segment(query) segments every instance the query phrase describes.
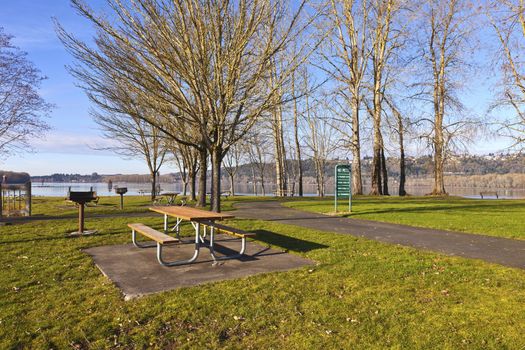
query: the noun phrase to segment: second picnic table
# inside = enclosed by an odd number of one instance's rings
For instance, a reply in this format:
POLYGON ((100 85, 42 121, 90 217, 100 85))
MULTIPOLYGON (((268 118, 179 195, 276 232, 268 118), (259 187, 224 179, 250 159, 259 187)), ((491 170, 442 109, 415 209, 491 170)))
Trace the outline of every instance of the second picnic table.
POLYGON ((167 197, 167 204, 170 205, 174 204, 176 197, 180 194, 177 192, 165 192, 161 193, 161 195, 167 197))

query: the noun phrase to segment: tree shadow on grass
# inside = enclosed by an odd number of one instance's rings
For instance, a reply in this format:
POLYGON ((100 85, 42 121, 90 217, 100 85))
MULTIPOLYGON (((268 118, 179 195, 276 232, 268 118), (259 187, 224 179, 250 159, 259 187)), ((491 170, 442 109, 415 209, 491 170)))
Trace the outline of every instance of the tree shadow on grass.
POLYGON ((256 230, 251 232, 257 233, 256 240, 262 242, 272 245, 278 246, 284 249, 297 252, 307 252, 318 249, 324 249, 329 247, 329 246, 288 236, 273 232, 265 230, 256 230))

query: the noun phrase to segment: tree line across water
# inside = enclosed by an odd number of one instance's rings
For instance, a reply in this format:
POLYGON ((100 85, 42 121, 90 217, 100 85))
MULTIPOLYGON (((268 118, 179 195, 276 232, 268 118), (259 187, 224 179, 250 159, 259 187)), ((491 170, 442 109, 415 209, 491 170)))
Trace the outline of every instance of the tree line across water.
MULTIPOLYGON (((525 155, 519 154, 482 155, 481 156, 473 155, 466 155, 455 157, 449 161, 445 169, 445 182, 448 187, 463 188, 525 189, 525 155)), ((263 194, 272 194, 275 190, 276 179, 274 170, 275 164, 265 164, 265 175, 253 171, 261 166, 255 163, 243 163, 235 170, 223 168, 223 174, 222 183, 225 189, 234 194, 238 192, 241 184, 244 191, 248 190, 254 193, 263 194), (228 173, 235 173, 232 181, 228 173)), ((146 183, 151 181, 149 174, 103 174, 93 173, 89 175, 71 174, 56 174, 32 177, 32 181, 36 183, 57 182, 80 182, 89 183, 110 181, 114 184, 125 183, 146 183)), ((406 164, 407 182, 407 187, 431 187, 433 167, 431 155, 421 157, 409 157, 406 164)), ((336 164, 344 164, 347 160, 335 160, 327 161, 323 178, 325 182, 321 187, 317 182, 320 177, 316 174, 317 170, 313 161, 309 159, 302 162, 304 184, 312 186, 317 191, 323 186, 328 194, 333 192, 334 168, 336 164)), ((187 179, 183 172, 163 173, 156 178, 158 183, 179 183, 184 195, 188 195, 189 189, 187 179)), ((399 158, 388 157, 387 161, 390 186, 399 181, 399 158)), ((362 163, 365 174, 370 172, 371 158, 364 158, 362 163)), ((290 187, 297 196, 298 185, 293 177, 289 179, 290 187)), ((363 176, 364 186, 369 187, 371 182, 369 177, 363 176)), ((295 163, 291 160, 287 160, 287 166, 292 167, 295 163)), ((321 196, 325 193, 316 193, 321 196)))

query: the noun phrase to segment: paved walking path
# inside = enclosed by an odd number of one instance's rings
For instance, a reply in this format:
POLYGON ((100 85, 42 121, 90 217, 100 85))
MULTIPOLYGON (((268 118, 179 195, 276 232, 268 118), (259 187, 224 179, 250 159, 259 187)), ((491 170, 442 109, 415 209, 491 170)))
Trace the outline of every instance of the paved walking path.
POLYGON ((337 217, 302 211, 282 206, 279 202, 254 202, 236 203, 235 217, 272 221, 319 230, 353 235, 384 242, 424 249, 450 255, 479 259, 498 264, 525 269, 525 240, 517 240, 472 234, 414 227, 403 225, 350 218, 337 217))

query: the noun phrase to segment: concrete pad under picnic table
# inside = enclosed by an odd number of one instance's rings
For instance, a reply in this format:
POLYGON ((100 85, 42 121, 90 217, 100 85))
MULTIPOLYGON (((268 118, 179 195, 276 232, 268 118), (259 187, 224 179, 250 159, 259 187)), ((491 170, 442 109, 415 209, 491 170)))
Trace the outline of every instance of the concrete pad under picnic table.
MULTIPOLYGON (((314 264, 313 261, 291 254, 252 242, 247 242, 247 248, 244 256, 240 258, 224 260, 214 263, 207 248, 201 247, 199 257, 195 263, 180 266, 166 267, 159 264, 156 257, 156 248, 138 248, 130 244, 105 246, 89 248, 83 251, 93 258, 96 265, 123 293, 126 300, 139 296, 212 282, 240 278, 262 273, 290 270, 314 264)), ((163 255, 166 261, 190 258, 194 250, 194 244, 178 244, 164 247, 163 255)), ((215 250, 218 256, 233 254, 240 249, 240 241, 225 235, 216 235, 215 250)), ((188 237, 182 240, 192 242, 188 237)))

